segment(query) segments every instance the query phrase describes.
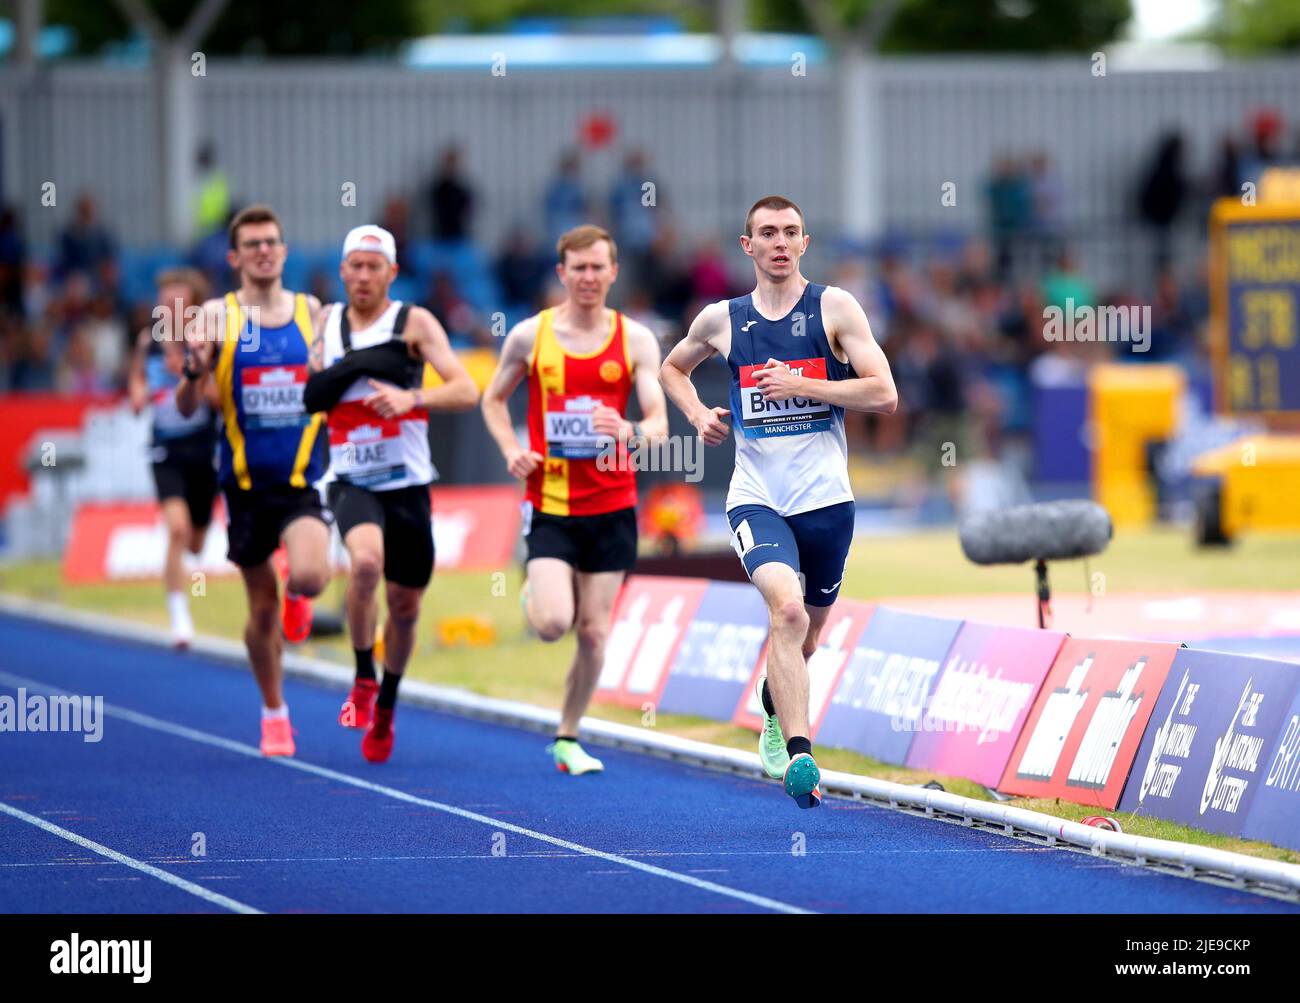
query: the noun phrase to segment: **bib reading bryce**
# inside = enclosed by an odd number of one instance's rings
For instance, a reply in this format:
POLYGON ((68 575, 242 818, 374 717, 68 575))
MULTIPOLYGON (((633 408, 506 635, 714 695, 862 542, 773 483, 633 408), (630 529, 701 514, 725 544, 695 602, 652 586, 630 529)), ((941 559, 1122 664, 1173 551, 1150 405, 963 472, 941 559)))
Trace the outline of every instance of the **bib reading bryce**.
MULTIPOLYGON (((739 380, 742 426, 744 434, 749 437, 804 434, 830 430, 832 417, 831 406, 812 398, 794 397, 781 401, 766 401, 756 382, 754 373, 764 367, 756 365, 739 366, 739 380)), ((827 381, 827 370, 825 358, 795 359, 786 363, 794 375, 823 381, 827 381)))

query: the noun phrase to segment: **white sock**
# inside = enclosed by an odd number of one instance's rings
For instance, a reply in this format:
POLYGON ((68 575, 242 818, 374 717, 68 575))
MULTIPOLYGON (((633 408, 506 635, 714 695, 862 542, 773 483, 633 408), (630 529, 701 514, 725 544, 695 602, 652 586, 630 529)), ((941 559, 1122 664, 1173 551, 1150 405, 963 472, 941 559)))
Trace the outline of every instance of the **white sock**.
POLYGON ((167 605, 172 627, 174 633, 188 636, 193 634, 193 627, 188 604, 188 597, 184 591, 172 591, 167 593, 167 605))
POLYGON ((262 720, 269 720, 288 719, 289 715, 287 704, 282 704, 279 708, 271 709, 273 708, 263 707, 262 712, 262 720))

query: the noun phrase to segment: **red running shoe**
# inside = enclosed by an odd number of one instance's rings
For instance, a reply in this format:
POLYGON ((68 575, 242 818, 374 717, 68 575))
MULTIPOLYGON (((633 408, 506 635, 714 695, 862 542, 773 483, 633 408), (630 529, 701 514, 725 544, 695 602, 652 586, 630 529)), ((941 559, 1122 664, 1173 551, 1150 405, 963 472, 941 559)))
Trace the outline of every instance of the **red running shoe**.
POLYGON ((380 686, 376 680, 355 680, 348 699, 342 706, 339 717, 339 724, 348 728, 367 729, 371 723, 380 686))
POLYGON ((394 741, 394 708, 375 708, 372 721, 362 740, 361 747, 364 758, 371 763, 384 763, 390 758, 394 741))
POLYGON ((305 641, 310 635, 313 617, 312 600, 301 596, 291 599, 286 588, 282 606, 282 628, 285 639, 291 643, 297 644, 305 641))
POLYGON ((262 736, 260 750, 263 756, 292 756, 296 753, 292 727, 288 717, 273 719, 263 719, 261 723, 262 727, 262 736))

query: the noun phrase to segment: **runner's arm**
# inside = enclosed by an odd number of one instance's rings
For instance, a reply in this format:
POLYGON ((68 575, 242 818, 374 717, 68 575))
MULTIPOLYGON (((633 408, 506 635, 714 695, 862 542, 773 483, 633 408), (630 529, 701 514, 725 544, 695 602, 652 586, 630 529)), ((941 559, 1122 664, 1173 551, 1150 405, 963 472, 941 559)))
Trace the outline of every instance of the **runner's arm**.
POLYGON ((690 375, 700 364, 718 352, 712 342, 728 321, 729 311, 727 301, 718 301, 704 308, 692 323, 685 338, 671 350, 659 372, 659 380, 667 395, 689 420, 706 444, 718 445, 728 437, 731 428, 721 419, 731 413, 727 408, 719 407, 709 408, 701 400, 690 379, 690 375))
POLYGON ((192 368, 197 374, 197 378, 183 377, 176 390, 176 406, 181 415, 189 417, 196 411, 203 399, 215 407, 220 408, 220 396, 213 377, 218 351, 219 339, 224 338, 225 321, 224 302, 220 298, 206 301, 203 307, 203 323, 195 333, 187 325, 186 336, 187 368, 192 368), (209 332, 216 333, 217 339, 209 337, 209 332))
POLYGON ((479 402, 479 392, 456 352, 452 349, 447 334, 435 316, 424 307, 413 307, 408 320, 408 327, 421 358, 432 366, 445 383, 439 387, 416 387, 413 392, 418 406, 438 412, 461 411, 474 407, 479 402))
POLYGON ((544 458, 534 451, 523 448, 518 441, 508 410, 508 400, 527 373, 537 331, 537 321, 535 316, 517 324, 506 337, 497 367, 482 397, 481 407, 486 427, 500 450, 512 475, 525 478, 544 458))
POLYGON ((893 414, 897 406, 897 393, 888 362, 873 336, 865 313, 852 295, 836 287, 827 287, 822 297, 823 322, 826 330, 847 356, 856 377, 837 381, 807 379, 788 373, 774 373, 771 377, 757 376, 757 382, 769 399, 787 399, 792 396, 806 397, 849 410, 893 414))
POLYGON ((149 401, 148 383, 146 371, 146 364, 152 333, 148 327, 139 332, 132 352, 128 380, 128 391, 130 403, 134 413, 140 414, 149 401))

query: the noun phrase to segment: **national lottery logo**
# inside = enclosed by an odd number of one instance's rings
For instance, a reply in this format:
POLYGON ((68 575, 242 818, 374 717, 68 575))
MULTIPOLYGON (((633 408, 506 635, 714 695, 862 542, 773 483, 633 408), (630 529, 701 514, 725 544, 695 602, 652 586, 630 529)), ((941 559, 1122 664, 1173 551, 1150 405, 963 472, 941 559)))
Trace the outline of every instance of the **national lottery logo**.
POLYGON ((1230 813, 1235 813, 1250 782, 1248 778, 1236 776, 1224 776, 1225 770, 1252 774, 1257 770, 1263 745, 1263 737, 1235 733, 1238 726, 1254 727, 1264 694, 1253 692, 1253 677, 1248 679, 1226 733, 1216 741, 1212 760, 1200 801, 1200 814, 1205 814, 1210 807, 1230 813))

